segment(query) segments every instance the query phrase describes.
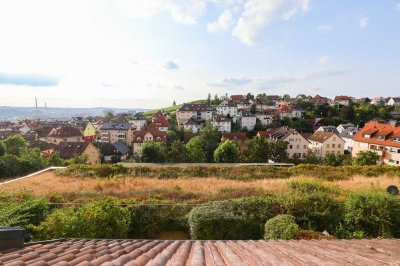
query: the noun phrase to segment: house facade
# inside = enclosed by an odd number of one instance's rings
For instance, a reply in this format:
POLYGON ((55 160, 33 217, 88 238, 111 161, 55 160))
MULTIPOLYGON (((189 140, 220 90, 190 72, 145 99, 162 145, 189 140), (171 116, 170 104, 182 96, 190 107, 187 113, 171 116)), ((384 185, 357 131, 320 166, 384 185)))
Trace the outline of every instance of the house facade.
POLYGON ((48 135, 48 136, 43 139, 42 140, 48 143, 52 143, 57 145, 61 143, 65 143, 82 142, 84 141, 82 133, 76 128, 68 125, 63 125, 52 129, 48 135))
POLYGON ((70 143, 60 143, 54 150, 59 152, 60 153, 60 157, 64 159, 71 159, 77 156, 84 156, 87 158, 86 163, 94 165, 95 164, 101 164, 101 154, 99 150, 93 143, 89 142, 72 142, 70 143))
POLYGON ((224 101, 216 107, 217 111, 217 114, 225 116, 229 116, 231 117, 237 114, 238 110, 237 106, 233 102, 225 100, 226 101, 224 101))
POLYGON ((240 114, 239 123, 241 129, 247 128, 249 130, 253 130, 256 124, 256 119, 257 119, 256 115, 246 111, 242 111, 240 114))
POLYGON ((136 129, 134 125, 131 123, 126 122, 124 123, 104 123, 100 129, 100 142, 107 143, 114 143, 118 141, 122 141, 126 143, 126 144, 130 146, 132 142, 133 138, 133 133, 136 129))
POLYGON ((218 115, 213 117, 211 121, 211 125, 220 132, 231 132, 231 119, 228 118, 224 116, 218 115))
POLYGON ((365 125, 356 135, 353 139, 354 143, 353 145, 352 156, 356 156, 361 151, 372 151, 376 153, 380 156, 379 161, 385 164, 400 166, 400 125, 395 123, 383 123, 379 121, 374 120, 367 123, 365 125))
POLYGON ((132 143, 133 153, 140 154, 144 143, 153 141, 160 142, 165 141, 166 139, 166 133, 161 131, 156 128, 152 127, 148 127, 150 128, 144 128, 138 131, 134 132, 133 140, 132 143))
POLYGON ((309 148, 314 151, 316 157, 320 159, 324 159, 328 154, 336 154, 334 155, 344 154, 345 142, 338 134, 334 132, 317 131, 307 139, 310 141, 309 148))
POLYGON ((388 106, 400 106, 400 97, 393 97, 389 99, 387 103, 388 106))
POLYGON ((214 110, 212 107, 206 104, 184 104, 179 108, 176 113, 177 121, 179 125, 184 125, 182 124, 190 119, 193 119, 197 121, 202 121, 211 120, 214 110))

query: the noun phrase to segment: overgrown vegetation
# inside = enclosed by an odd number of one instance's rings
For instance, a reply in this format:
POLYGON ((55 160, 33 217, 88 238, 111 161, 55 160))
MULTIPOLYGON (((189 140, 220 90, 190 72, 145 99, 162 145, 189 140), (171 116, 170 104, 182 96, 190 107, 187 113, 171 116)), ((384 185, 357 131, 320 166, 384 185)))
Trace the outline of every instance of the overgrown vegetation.
POLYGON ((65 169, 57 170, 55 174, 60 175, 79 177, 106 178, 131 177, 175 178, 184 177, 214 177, 226 179, 244 180, 287 178, 301 175, 313 178, 332 181, 333 180, 344 180, 356 175, 363 175, 369 177, 374 177, 382 175, 400 176, 400 168, 395 166, 386 166, 388 165, 379 166, 375 165, 371 166, 347 166, 337 167, 306 164, 292 167, 260 166, 238 166, 234 167, 222 166, 201 166, 175 167, 171 166, 155 167, 140 166, 130 167, 124 167, 120 165, 73 165, 69 166, 65 169))
POLYGON ((291 215, 281 214, 282 215, 278 215, 271 219, 266 222, 264 232, 264 238, 265 240, 274 239, 278 239, 289 240, 294 238, 297 237, 300 232, 300 228, 299 227, 296 223, 295 221, 295 217, 291 215))

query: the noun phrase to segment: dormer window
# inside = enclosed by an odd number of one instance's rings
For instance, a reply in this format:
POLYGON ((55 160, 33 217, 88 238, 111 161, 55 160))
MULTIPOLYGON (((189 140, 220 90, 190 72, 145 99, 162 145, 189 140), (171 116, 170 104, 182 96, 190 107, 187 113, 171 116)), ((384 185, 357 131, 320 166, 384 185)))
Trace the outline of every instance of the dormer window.
POLYGON ((395 142, 400 142, 400 138, 398 137, 394 137, 393 140, 395 142))
POLYGON ((371 137, 371 135, 367 134, 363 134, 363 138, 367 138, 370 139, 371 137))
POLYGON ((376 136, 377 140, 384 141, 385 140, 385 136, 377 136, 377 138, 376 136))

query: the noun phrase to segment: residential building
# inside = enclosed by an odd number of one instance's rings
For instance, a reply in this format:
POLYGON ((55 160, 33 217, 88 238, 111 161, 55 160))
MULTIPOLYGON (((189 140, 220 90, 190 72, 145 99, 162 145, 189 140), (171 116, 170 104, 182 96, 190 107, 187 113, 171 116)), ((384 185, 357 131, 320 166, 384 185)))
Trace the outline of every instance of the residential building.
POLYGON ((321 131, 317 131, 307 139, 310 141, 309 148, 314 151, 317 158, 323 159, 329 154, 333 154, 337 155, 340 154, 344 154, 345 141, 336 133, 334 132, 321 131))
POLYGON ((243 95, 231 95, 230 98, 232 101, 241 101, 246 99, 247 98, 243 95))
POLYGON ((218 115, 213 117, 211 121, 211 125, 215 128, 220 132, 231 132, 231 119, 228 118, 224 116, 218 115))
POLYGON ((280 119, 282 120, 282 119, 286 117, 289 118, 301 118, 303 115, 303 110, 299 109, 297 109, 287 106, 280 106, 277 111, 280 119))
POLYGON ((300 133, 297 130, 286 127, 280 127, 278 128, 270 128, 265 131, 261 131, 257 132, 257 135, 266 139, 269 141, 277 141, 279 140, 287 142, 287 153, 289 158, 294 158, 292 157, 301 158, 306 158, 308 151, 309 142, 306 137, 305 137, 300 133))
POLYGON ((166 132, 168 131, 169 123, 165 116, 155 116, 157 117, 153 117, 153 120, 150 126, 150 127, 154 127, 161 131, 166 132))
POLYGON ((325 126, 320 126, 317 130, 316 128, 316 132, 333 132, 337 134, 339 134, 339 132, 337 128, 335 126, 331 125, 325 125, 327 126, 323 125, 325 126))
POLYGON ((217 114, 225 116, 227 116, 231 117, 237 114, 238 110, 237 105, 230 101, 225 100, 220 104, 218 105, 216 109, 217 109, 217 114))
POLYGON ((357 134, 358 130, 358 128, 352 124, 350 123, 346 124, 340 124, 337 128, 339 135, 345 142, 345 151, 352 153, 353 146, 354 144, 353 139, 356 134, 357 134))
POLYGON ((133 141, 132 140, 133 146, 132 144, 133 149, 133 153, 140 154, 144 143, 152 141, 161 142, 166 140, 166 133, 161 131, 156 128, 152 127, 148 127, 150 128, 144 128, 138 131, 134 132, 133 141))
POLYGON ((54 128, 49 132, 49 133, 47 137, 41 139, 44 141, 50 143, 57 144, 64 143, 83 142, 83 136, 81 132, 76 128, 71 126, 65 125, 54 128))
POLYGON ((96 138, 96 130, 92 123, 90 122, 88 122, 83 132, 83 136, 85 141, 94 141, 96 138))
POLYGON ((390 106, 400 106, 400 97, 394 97, 390 98, 387 102, 387 105, 390 106))
POLYGON ((371 104, 376 105, 385 105, 386 102, 384 98, 380 96, 376 97, 375 97, 371 100, 371 104))
POLYGON ((195 134, 200 132, 201 128, 202 128, 202 124, 199 122, 193 119, 189 119, 183 123, 184 131, 189 132, 191 132, 195 134))
POLYGON ((353 139, 354 143, 352 152, 352 156, 356 156, 360 151, 372 151, 376 153, 380 156, 379 161, 386 164, 393 165, 400 165, 400 126, 397 122, 389 123, 385 123, 377 120, 373 120, 365 124, 365 125, 356 135, 353 139))
POLYGON ((209 120, 211 119, 214 112, 214 109, 210 106, 206 104, 188 104, 184 103, 177 111, 176 113, 177 119, 177 123, 180 125, 184 125, 182 124, 190 119, 193 119, 197 121, 204 121, 209 120))
POLYGON ((128 121, 128 122, 133 124, 136 129, 136 130, 140 130, 145 127, 146 127, 147 121, 145 117, 144 117, 142 112, 140 112, 133 115, 132 119, 128 121))
POLYGON ((246 128, 248 130, 253 130, 256 124, 256 119, 257 119, 256 115, 250 112, 244 111, 243 110, 240 114, 239 123, 240 128, 242 129, 246 128))
POLYGON ((247 134, 242 132, 237 132, 233 133, 225 132, 227 133, 223 133, 221 137, 221 142, 223 142, 227 140, 242 142, 246 141, 248 138, 247 139, 247 134))
POLYGON ((123 161, 121 160, 126 160, 129 156, 129 152, 130 150, 128 146, 124 142, 120 140, 116 142, 111 144, 110 143, 108 148, 103 155, 104 155, 104 161, 107 162, 114 162, 112 163, 123 161))
POLYGON ((132 142, 133 138, 133 133, 136 129, 134 125, 131 123, 126 122, 122 123, 114 123, 110 122, 108 123, 104 123, 100 129, 100 142, 109 143, 114 143, 120 140, 121 141, 125 142, 126 144, 130 146, 132 142))
POLYGON ((72 142, 68 143, 61 143, 57 145, 54 150, 59 152, 61 158, 66 159, 71 159, 78 156, 85 156, 87 159, 86 163, 89 164, 101 164, 101 155, 99 150, 93 143, 89 142, 72 142))
POLYGON ((329 98, 320 96, 321 95, 317 95, 313 97, 313 102, 314 100, 315 104, 320 105, 329 104, 331 100, 329 98))
POLYGON ((338 106, 340 107, 341 106, 350 106, 353 101, 353 98, 348 96, 346 96, 340 95, 342 96, 337 96, 334 98, 334 102, 333 103, 338 106))
POLYGON ((269 110, 265 111, 264 111, 256 113, 256 117, 260 122, 263 126, 270 126, 275 120, 275 114, 269 110))

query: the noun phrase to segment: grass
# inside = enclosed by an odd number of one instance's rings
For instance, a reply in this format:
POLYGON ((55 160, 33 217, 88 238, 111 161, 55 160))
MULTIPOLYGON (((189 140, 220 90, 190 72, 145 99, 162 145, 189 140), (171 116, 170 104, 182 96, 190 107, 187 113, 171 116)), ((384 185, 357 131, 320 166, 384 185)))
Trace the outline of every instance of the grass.
MULTIPOLYGON (((52 172, 47 172, 28 179, 21 180, 1 186, 2 195, 32 194, 38 196, 45 196, 54 202, 61 198, 65 201, 77 201, 85 199, 92 199, 107 196, 113 196, 124 200, 133 199, 142 202, 173 202, 200 203, 217 200, 221 200, 251 196, 262 196, 273 193, 278 194, 287 191, 288 187, 296 188, 293 182, 300 181, 315 180, 305 176, 299 176, 282 179, 269 179, 245 181, 221 179, 213 177, 191 178, 162 179, 143 177, 123 177, 112 179, 108 179, 62 176, 57 176, 52 172)), ((355 176, 346 180, 326 181, 318 181, 336 191, 339 196, 354 191, 385 191, 388 185, 400 185, 400 177, 383 175, 378 177, 355 176)))
MULTIPOLYGON (((142 114, 146 117, 150 117, 154 115, 154 114, 160 110, 164 110, 165 112, 169 114, 169 113, 174 112, 182 106, 182 104, 180 104, 178 105, 165 107, 165 108, 156 109, 147 111, 142 114)), ((189 102, 195 104, 205 103, 207 101, 205 100, 196 100, 196 101, 189 102)))

